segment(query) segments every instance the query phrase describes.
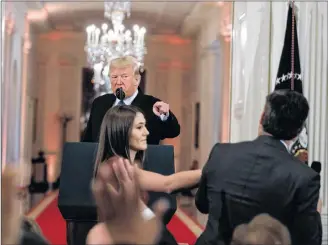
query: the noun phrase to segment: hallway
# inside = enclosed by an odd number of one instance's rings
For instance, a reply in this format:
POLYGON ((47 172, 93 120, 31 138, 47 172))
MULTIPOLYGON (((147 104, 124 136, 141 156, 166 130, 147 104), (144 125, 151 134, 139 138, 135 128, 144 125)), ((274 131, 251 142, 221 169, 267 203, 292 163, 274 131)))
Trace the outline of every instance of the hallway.
MULTIPOLYGON (((266 97, 280 81, 278 74, 285 42, 288 2, 227 2, 217 1, 201 2, 161 1, 145 2, 131 1, 131 13, 124 15, 124 30, 130 30, 130 37, 140 36, 141 54, 139 72, 143 91, 167 103, 179 122, 182 131, 178 137, 163 140, 161 144, 174 146, 174 163, 176 172, 192 169, 195 162, 200 170, 207 161, 212 146, 218 142, 227 143, 253 140, 258 134, 258 124, 266 97)), ((98 26, 99 33, 105 23, 110 29, 113 23, 105 16, 106 10, 102 2, 2 1, 1 70, 1 160, 3 168, 6 164, 19 168, 23 174, 19 187, 25 199, 22 210, 38 220, 50 240, 55 243, 64 241, 65 233, 63 222, 56 209, 56 187, 61 173, 62 151, 64 142, 79 142, 90 116, 92 100, 103 94, 112 94, 108 67, 92 53, 92 42, 100 43, 100 34, 89 26, 98 26), (55 213, 53 223, 35 206, 43 198, 49 183, 51 193, 42 203, 55 213), (42 187, 32 199, 28 192, 32 178, 42 187), (54 224, 60 224, 60 237, 52 233, 54 224), (44 152, 44 158, 39 165, 32 161, 39 157, 39 152, 44 152)), ((328 2, 295 2, 296 22, 299 51, 300 75, 302 79, 304 96, 308 99, 311 109, 306 125, 306 150, 308 154, 308 165, 316 161, 322 163, 320 196, 322 200, 323 245, 328 245, 328 45, 328 2)), ((181 243, 192 244, 207 222, 207 217, 196 210, 193 199, 184 198, 177 199, 180 207, 170 228, 181 243)))

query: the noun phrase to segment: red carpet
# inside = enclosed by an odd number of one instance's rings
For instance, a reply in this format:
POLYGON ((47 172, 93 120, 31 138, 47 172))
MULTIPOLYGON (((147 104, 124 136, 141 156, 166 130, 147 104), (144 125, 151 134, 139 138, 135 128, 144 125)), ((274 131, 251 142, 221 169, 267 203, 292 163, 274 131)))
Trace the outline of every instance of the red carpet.
MULTIPOLYGON (((65 222, 61 215, 57 206, 57 194, 53 195, 45 198, 35 209, 31 211, 29 215, 31 218, 35 218, 36 221, 40 226, 45 236, 53 245, 58 244, 66 244, 66 229, 65 222)), ((180 211, 177 211, 177 214, 173 217, 171 221, 168 225, 168 228, 172 233, 176 239, 180 243, 185 243, 190 245, 194 244, 198 236, 200 231, 200 227, 196 224, 191 221, 192 220, 180 211)))

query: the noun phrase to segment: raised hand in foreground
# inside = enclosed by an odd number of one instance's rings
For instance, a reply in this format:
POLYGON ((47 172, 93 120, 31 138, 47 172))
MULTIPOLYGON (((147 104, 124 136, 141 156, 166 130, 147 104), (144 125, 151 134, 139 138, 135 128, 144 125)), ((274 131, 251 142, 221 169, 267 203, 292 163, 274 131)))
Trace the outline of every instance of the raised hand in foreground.
POLYGON ((2 172, 1 183, 1 225, 1 238, 2 244, 18 244, 19 240, 19 236, 21 220, 20 209, 20 200, 18 199, 16 182, 17 184, 17 172, 7 166, 2 172))
POLYGON ((135 165, 131 165, 129 161, 116 157, 110 159, 99 168, 97 176, 93 184, 93 191, 98 208, 99 219, 104 222, 98 224, 88 233, 87 244, 156 244, 160 236, 162 228, 162 217, 168 206, 165 201, 160 201, 156 204, 154 209, 155 217, 147 220, 143 216, 141 212, 141 193, 135 165))

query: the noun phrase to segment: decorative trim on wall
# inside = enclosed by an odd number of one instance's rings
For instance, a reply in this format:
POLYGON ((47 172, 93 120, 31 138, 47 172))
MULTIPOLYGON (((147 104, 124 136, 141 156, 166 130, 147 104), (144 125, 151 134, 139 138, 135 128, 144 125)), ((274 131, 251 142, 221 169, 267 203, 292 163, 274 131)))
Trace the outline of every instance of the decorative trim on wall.
POLYGON ((180 60, 169 60, 171 61, 166 61, 160 62, 157 64, 157 68, 161 70, 169 70, 174 69, 185 70, 189 70, 191 69, 191 65, 188 63, 183 62, 180 60))
POLYGON ((197 102, 195 105, 195 134, 194 145, 195 149, 198 149, 199 147, 200 131, 200 102, 197 102))
POLYGON ((12 13, 10 13, 4 18, 6 18, 5 23, 5 28, 8 35, 12 35, 15 30, 15 19, 14 21, 12 13))

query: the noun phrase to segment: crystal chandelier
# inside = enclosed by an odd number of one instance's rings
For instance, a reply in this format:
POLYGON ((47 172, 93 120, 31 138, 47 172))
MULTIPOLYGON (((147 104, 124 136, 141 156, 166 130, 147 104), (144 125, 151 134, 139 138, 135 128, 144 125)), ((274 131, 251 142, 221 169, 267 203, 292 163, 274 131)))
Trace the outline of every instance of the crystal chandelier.
POLYGON ((122 23, 125 17, 126 14, 128 18, 129 16, 130 18, 131 8, 131 3, 130 1, 126 1, 122 2, 123 1, 113 2, 106 2, 105 0, 104 5, 105 12, 104 15, 106 18, 114 20, 120 23, 122 23))
POLYGON ((102 24, 101 28, 96 27, 96 25, 91 25, 86 28, 87 38, 85 49, 87 54, 88 62, 93 68, 95 64, 103 63, 101 65, 106 66, 112 59, 128 55, 134 56, 138 61, 140 66, 143 66, 144 55, 146 54, 146 49, 144 40, 146 31, 146 29, 137 25, 133 26, 133 31, 127 30, 123 24, 123 22, 125 15, 130 16, 131 2, 105 2, 105 17, 110 19, 112 23, 112 30, 106 23, 102 24))

